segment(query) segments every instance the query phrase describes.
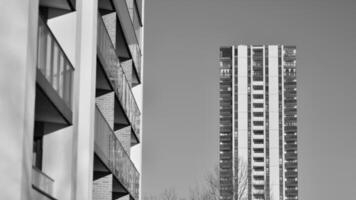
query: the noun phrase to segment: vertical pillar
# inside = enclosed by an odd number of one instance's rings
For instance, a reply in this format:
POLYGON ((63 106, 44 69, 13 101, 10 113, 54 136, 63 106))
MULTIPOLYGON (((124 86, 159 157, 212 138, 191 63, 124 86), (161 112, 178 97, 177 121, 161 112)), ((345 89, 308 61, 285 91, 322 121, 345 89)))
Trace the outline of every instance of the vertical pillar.
POLYGON ((1 95, 0 104, 0 124, 1 128, 0 137, 0 155, 1 159, 0 172, 2 176, 0 180, 0 199, 4 199, 19 200, 28 199, 31 195, 32 152, 34 119, 36 68, 36 50, 38 14, 38 0, 13 0, 0 3, 0 15, 1 19, 0 40, 0 91, 1 95))
POLYGON ((76 56, 77 66, 74 78, 74 131, 75 137, 73 143, 74 150, 73 163, 74 170, 73 177, 73 183, 74 181, 72 199, 78 200, 85 199, 92 200, 93 168, 94 142, 94 124, 95 102, 96 68, 97 23, 98 5, 98 0, 77 0, 76 4, 77 16, 77 23, 76 56))
POLYGON ((279 99, 278 78, 278 46, 269 46, 269 74, 268 72, 269 80, 269 138, 270 166, 270 199, 279 199, 280 188, 279 183, 279 166, 280 162, 279 155, 279 102, 278 97, 279 99))

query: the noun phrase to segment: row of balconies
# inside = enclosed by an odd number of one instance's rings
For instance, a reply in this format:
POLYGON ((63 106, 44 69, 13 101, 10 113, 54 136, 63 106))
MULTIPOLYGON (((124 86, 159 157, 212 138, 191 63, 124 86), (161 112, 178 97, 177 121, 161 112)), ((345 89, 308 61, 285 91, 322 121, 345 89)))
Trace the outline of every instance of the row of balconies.
POLYGON ((141 114, 134 97, 132 93, 131 85, 128 80, 117 56, 113 45, 104 23, 101 16, 99 14, 98 19, 98 37, 97 45, 99 58, 103 63, 103 67, 116 95, 119 100, 122 107, 125 112, 126 116, 130 122, 132 128, 137 138, 139 138, 140 130, 140 116, 141 114))
POLYGON ((111 172, 114 176, 124 187, 128 192, 134 199, 138 199, 139 189, 139 178, 140 174, 135 167, 126 151, 119 140, 117 138, 113 130, 107 122, 100 110, 96 106, 95 113, 95 142, 94 146, 95 152, 100 158, 100 159, 111 172))
MULTIPOLYGON (((41 94, 44 93, 50 101, 51 106, 55 105, 55 109, 51 109, 59 112, 69 126, 72 122, 72 105, 73 75, 74 69, 71 63, 45 21, 39 18, 38 29, 37 72, 37 84, 41 89, 41 94)), ((95 116, 95 150, 107 167, 133 199, 138 199, 139 189, 139 174, 125 150, 106 121, 101 114, 97 107, 96 109, 95 116)), ((140 130, 140 113, 134 97, 131 90, 131 83, 128 81, 124 71, 121 66, 112 43, 100 16, 98 18, 98 55, 103 63, 103 67, 107 76, 110 80, 116 95, 137 139, 139 138, 140 130)), ((51 196, 54 181, 35 166, 32 171, 32 183, 34 190, 33 199, 55 199, 51 196)), ((140 80, 141 54, 139 44, 131 45, 130 49, 136 72, 140 80)), ((37 105, 39 96, 36 89, 36 121, 38 115, 37 111, 48 105, 37 105)), ((68 8, 64 8, 71 12, 75 7, 75 0, 69 0, 68 8)), ((41 1, 41 6, 55 6, 51 2, 41 1)), ((137 24, 139 17, 133 12, 133 24, 137 24)), ((136 32, 138 43, 140 42, 140 32, 136 32)))

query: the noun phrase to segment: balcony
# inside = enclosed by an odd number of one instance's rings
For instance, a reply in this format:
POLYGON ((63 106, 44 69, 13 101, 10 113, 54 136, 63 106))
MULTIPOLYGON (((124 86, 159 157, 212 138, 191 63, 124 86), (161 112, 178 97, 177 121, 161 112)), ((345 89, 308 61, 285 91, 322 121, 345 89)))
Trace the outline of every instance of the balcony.
POLYGON ((289 171, 285 172, 285 177, 288 178, 296 178, 298 175, 299 174, 295 171, 289 171))
POLYGON ((56 39, 45 22, 39 17, 38 32, 37 66, 36 82, 40 89, 41 90, 36 91, 36 113, 36 120, 50 122, 54 123, 71 124, 72 120, 72 101, 73 79, 74 68, 56 39))
POLYGON ((63 11, 71 11, 75 10, 76 2, 76 0, 40 0, 40 6, 51 8, 57 9, 63 11))
POLYGON ((32 186, 34 190, 32 198, 34 200, 54 200, 56 199, 52 197, 52 195, 54 180, 52 179, 36 167, 32 167, 32 186))
POLYGON ((286 135, 285 137, 285 141, 288 142, 296 142, 297 140, 297 136, 295 135, 286 135))
MULTIPOLYGON (((113 3, 119 19, 119 21, 124 31, 125 38, 130 51, 131 56, 133 60, 135 70, 139 80, 141 80, 141 61, 142 57, 141 50, 141 22, 140 17, 137 12, 137 10, 134 6, 134 4, 130 5, 128 5, 127 0, 113 0, 113 3)), ((130 0, 133 1, 135 0, 130 0)))
POLYGON ((285 195, 288 197, 296 197, 298 194, 298 190, 296 189, 288 189, 285 191, 285 195))
POLYGON ((98 55, 99 59, 110 82, 112 88, 114 89, 116 96, 120 102, 121 106, 124 111, 127 118, 131 125, 135 137, 137 141, 139 141, 140 127, 140 116, 141 114, 134 97, 132 92, 130 84, 127 79, 123 70, 116 52, 106 28, 104 23, 100 15, 98 15, 98 40, 97 47, 98 55))
POLYGON ((289 151, 293 151, 297 150, 297 144, 286 144, 285 146, 285 150, 289 151))
POLYGON ((116 137, 112 129, 103 116, 98 107, 96 107, 95 114, 95 142, 94 146, 95 152, 104 164, 110 171, 120 183, 132 198, 137 200, 139 196, 139 173, 132 162, 129 156, 120 142, 116 137))
POLYGON ((296 132, 297 131, 297 127, 295 126, 287 126, 283 129, 285 129, 285 132, 296 132))
POLYGON ((285 186, 288 187, 294 187, 298 186, 298 185, 297 181, 293 180, 288 180, 285 182, 285 186))
POLYGON ((296 169, 298 164, 296 163, 298 162, 286 162, 285 165, 286 169, 296 169))
POLYGON ((288 161, 298 160, 297 159, 297 154, 294 152, 287 152, 285 155, 285 159, 288 161))

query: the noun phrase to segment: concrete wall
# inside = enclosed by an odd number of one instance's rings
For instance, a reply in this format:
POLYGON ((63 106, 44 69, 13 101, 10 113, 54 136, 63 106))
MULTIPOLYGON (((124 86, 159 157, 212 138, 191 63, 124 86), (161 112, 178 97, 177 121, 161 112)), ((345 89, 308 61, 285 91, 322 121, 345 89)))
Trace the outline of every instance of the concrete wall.
POLYGON ((38 0, 13 0, 11 1, 1 1, 0 6, 0 15, 1 19, 10 19, 0 21, 0 39, 0 92, 1 96, 0 101, 0 124, 1 128, 0 137, 0 156, 1 160, 0 171, 1 176, 0 183, 0 199, 9 199, 13 200, 28 199, 31 195, 31 179, 34 114, 35 89, 36 69, 35 65, 36 59, 36 46, 38 7, 38 0))

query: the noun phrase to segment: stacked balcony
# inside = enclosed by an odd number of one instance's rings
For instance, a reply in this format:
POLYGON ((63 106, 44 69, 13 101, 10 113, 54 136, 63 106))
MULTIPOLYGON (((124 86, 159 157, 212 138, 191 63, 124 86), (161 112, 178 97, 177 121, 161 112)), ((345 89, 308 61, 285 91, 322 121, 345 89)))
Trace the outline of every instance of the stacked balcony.
MULTIPOLYGON (((43 19, 42 18, 40 13, 38 24, 37 53, 36 87, 35 108, 34 139, 33 137, 33 159, 32 180, 33 194, 32 199, 45 200, 51 200, 55 199, 52 194, 52 189, 55 181, 52 179, 42 171, 42 155, 45 150, 43 146, 43 139, 45 135, 66 127, 72 125, 72 103, 73 77, 74 69, 70 61, 54 35, 43 19)), ((71 11, 71 6, 67 5, 65 12, 71 11)), ((48 5, 43 1, 41 1, 41 6, 48 5)), ((51 7, 46 10, 53 9, 60 9, 55 7, 51 7)), ((61 1, 61 5, 65 5, 65 3, 61 1)), ((53 6, 55 6, 48 2, 47 3, 53 6)))
POLYGON ((99 109, 103 104, 98 103, 95 114, 95 138, 94 181, 111 174, 113 178, 112 187, 112 198, 117 198, 129 195, 130 199, 137 200, 139 197, 139 183, 140 175, 131 160, 129 155, 131 146, 140 142, 140 120, 141 114, 132 91, 133 86, 140 83, 141 62, 140 64, 141 54, 135 54, 132 47, 139 47, 137 42, 132 43, 132 37, 135 32, 130 32, 130 27, 131 19, 127 18, 128 10, 125 0, 116 0, 110 1, 99 1, 99 13, 97 19, 97 69, 96 98, 111 93, 114 103, 114 108, 110 111, 103 110, 103 112, 99 109), (131 66, 134 71, 128 70, 131 66), (111 15, 113 11, 118 12, 111 15), (130 133, 126 132, 129 128, 130 133), (128 138, 126 134, 130 134, 128 138))
POLYGON ((296 199, 298 195, 298 191, 296 187, 290 187, 286 189, 285 194, 285 195, 288 199, 289 200, 296 200, 296 199))
POLYGON ((98 55, 99 59, 110 82, 112 88, 113 88, 117 98, 119 101, 123 110, 124 110, 126 117, 130 123, 135 137, 137 141, 139 140, 140 128, 140 116, 141 114, 134 97, 132 93, 131 85, 127 79, 124 71, 122 68, 121 64, 106 28, 101 16, 99 14, 98 19, 98 55))
POLYGON ((285 168, 288 170, 293 170, 297 169, 297 164, 298 166, 297 162, 289 161, 287 162, 285 162, 285 168))
POLYGON ((297 100, 296 96, 297 92, 296 71, 295 58, 295 47, 289 46, 284 46, 284 61, 285 61, 283 70, 284 82, 284 110, 285 114, 284 119, 284 124, 285 140, 286 142, 284 146, 285 151, 284 155, 285 165, 286 170, 285 172, 285 185, 288 189, 285 194, 287 198, 293 198, 297 196, 296 187, 297 189, 297 182, 298 172, 296 171, 297 167, 297 162, 298 158, 297 153, 297 100))
POLYGON ((95 152, 100 158, 101 162, 103 162, 106 168, 110 170, 110 171, 123 187, 126 192, 134 199, 138 199, 139 193, 139 178, 140 174, 135 167, 126 151, 119 140, 117 138, 113 130, 108 123, 101 112, 98 107, 96 107, 95 114, 95 152))
POLYGON ((49 0, 39 0, 40 6, 46 7, 51 9, 55 9, 59 12, 70 12, 74 10, 75 10, 76 4, 76 0, 55 0, 57 1, 49 0))
POLYGON ((220 50, 220 89, 221 93, 220 100, 220 163, 219 167, 220 177, 220 192, 222 200, 232 200, 232 195, 233 179, 231 178, 233 173, 231 160, 233 156, 232 151, 232 90, 231 92, 232 84, 232 47, 221 47, 220 50))
POLYGON ((32 195, 32 199, 41 200, 55 200, 52 193, 53 193, 53 186, 54 180, 37 168, 33 166, 32 171, 32 186, 34 190, 33 191, 32 195))
MULTIPOLYGON (((142 57, 141 48, 141 38, 142 28, 143 22, 142 24, 141 16, 142 2, 138 2, 135 0, 112 0, 113 9, 117 14, 119 21, 119 23, 122 27, 124 36, 132 59, 135 72, 138 83, 140 83, 141 79, 141 62, 142 57)), ((99 4, 99 8, 100 8, 102 4, 99 4)))
POLYGON ((38 115, 46 115, 47 120, 53 120, 50 122, 61 122, 70 124, 72 120, 72 101, 73 75, 74 69, 71 63, 53 34, 45 22, 39 17, 38 37, 37 68, 37 85, 41 88, 37 97, 36 95, 36 100, 43 102, 36 107, 38 115), (46 96, 56 108, 49 109, 49 107, 53 107, 48 101, 40 99, 42 96, 46 96), (51 114, 51 118, 47 116, 51 114), (61 113, 58 116, 57 112, 61 113))
POLYGON ((285 135, 285 141, 288 143, 295 143, 297 140, 297 136, 293 134, 289 134, 285 135))

